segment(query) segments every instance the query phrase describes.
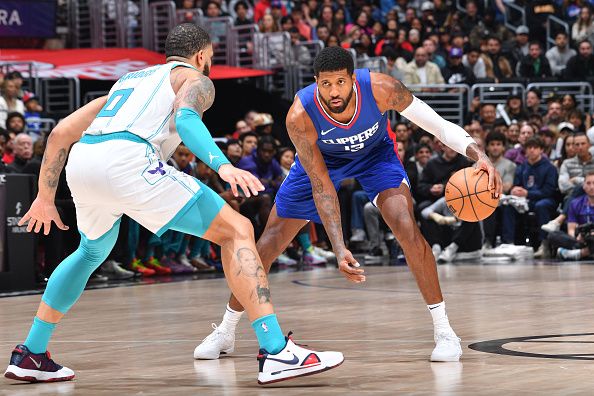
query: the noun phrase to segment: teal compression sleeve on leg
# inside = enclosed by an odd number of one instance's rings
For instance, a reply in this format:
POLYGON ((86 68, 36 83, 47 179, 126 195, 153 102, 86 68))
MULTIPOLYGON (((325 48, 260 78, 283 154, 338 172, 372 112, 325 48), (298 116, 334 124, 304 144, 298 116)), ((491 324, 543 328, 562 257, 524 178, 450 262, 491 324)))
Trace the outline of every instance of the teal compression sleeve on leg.
POLYGON ((177 111, 175 120, 176 128, 180 137, 186 146, 202 161, 217 173, 221 165, 230 164, 230 162, 215 143, 210 133, 197 112, 189 108, 184 107, 177 111))
POLYGON ((41 300, 52 308, 64 314, 68 311, 71 307, 80 297, 87 283, 90 276, 103 262, 107 257, 113 248, 117 239, 118 235, 120 221, 119 219, 108 232, 95 240, 89 240, 82 232, 80 244, 76 251, 59 264, 50 277, 45 291, 41 300))

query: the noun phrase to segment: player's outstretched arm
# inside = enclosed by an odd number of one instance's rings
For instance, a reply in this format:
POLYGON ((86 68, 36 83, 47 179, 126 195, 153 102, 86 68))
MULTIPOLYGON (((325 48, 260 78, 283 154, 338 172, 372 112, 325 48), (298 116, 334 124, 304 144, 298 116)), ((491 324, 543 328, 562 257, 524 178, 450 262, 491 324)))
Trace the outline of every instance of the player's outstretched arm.
POLYGON ((239 196, 238 185, 248 198, 251 194, 258 195, 258 192, 265 189, 258 179, 248 172, 234 167, 215 143, 210 133, 201 118, 205 111, 211 107, 214 101, 215 91, 214 85, 208 77, 195 73, 193 77, 187 79, 177 92, 174 105, 176 129, 185 145, 202 161, 219 174, 221 178, 230 184, 234 196, 239 196))
POLYGON ((485 169, 489 177, 489 188, 498 196, 502 193, 502 182, 500 176, 487 156, 478 146, 470 135, 458 125, 444 119, 423 101, 414 96, 403 83, 387 75, 376 73, 371 73, 373 92, 380 111, 395 110, 417 125, 435 136, 447 146, 477 162, 475 173, 485 169))
POLYGON ((28 222, 27 231, 39 232, 43 226, 45 235, 49 234, 52 221, 62 230, 68 230, 67 226, 63 224, 56 209, 54 201, 60 175, 66 162, 71 145, 80 139, 83 132, 87 129, 106 102, 107 97, 100 97, 80 108, 65 118, 53 129, 48 138, 42 162, 38 183, 38 194, 31 207, 19 222, 20 226, 28 222))
POLYGON ((362 269, 357 268, 359 265, 345 245, 342 230, 340 208, 336 190, 329 176, 325 162, 317 145, 317 134, 299 99, 296 99, 287 116, 286 123, 289 136, 296 148, 298 157, 309 177, 311 182, 313 198, 317 209, 338 260, 339 268, 348 279, 354 282, 361 282, 365 280, 362 269))

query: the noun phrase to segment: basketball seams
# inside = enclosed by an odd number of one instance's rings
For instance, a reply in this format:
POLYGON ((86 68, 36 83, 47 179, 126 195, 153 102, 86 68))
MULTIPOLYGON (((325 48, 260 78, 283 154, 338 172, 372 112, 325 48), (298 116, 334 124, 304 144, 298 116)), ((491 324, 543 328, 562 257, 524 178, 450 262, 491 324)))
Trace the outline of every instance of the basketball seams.
MULTIPOLYGON (((448 181, 448 185, 449 184, 455 188, 460 192, 461 195, 462 196, 455 199, 464 198, 464 195, 460 188, 453 184, 448 181)), ((462 202, 462 205, 459 211, 459 215, 463 210, 464 206, 464 199, 462 202)), ((446 198, 446 204, 448 204, 450 200, 448 201, 446 198)), ((455 213, 454 214, 455 216, 455 213)))
MULTIPOLYGON (((480 221, 477 214, 472 201, 472 197, 470 196, 469 198, 471 207, 475 216, 475 218, 478 220, 476 221, 480 221)), ((470 192, 466 175, 466 170, 471 168, 467 168, 463 170, 464 180, 467 190, 470 194, 470 192)))
MULTIPOLYGON (((486 206, 496 209, 498 207, 496 206, 492 206, 492 205, 481 200, 478 194, 479 193, 475 194, 476 198, 478 199, 480 203, 486 206)), ((488 190, 487 191, 483 191, 480 193, 484 192, 487 192, 488 190)))

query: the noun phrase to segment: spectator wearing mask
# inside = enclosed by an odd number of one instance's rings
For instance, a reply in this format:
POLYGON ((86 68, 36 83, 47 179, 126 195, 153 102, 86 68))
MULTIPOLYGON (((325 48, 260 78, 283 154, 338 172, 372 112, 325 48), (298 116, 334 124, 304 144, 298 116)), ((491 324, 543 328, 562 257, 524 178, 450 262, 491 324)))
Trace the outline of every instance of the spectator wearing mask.
POLYGON ((541 45, 539 42, 534 41, 529 44, 529 54, 522 59, 518 68, 518 75, 525 78, 544 78, 551 77, 552 73, 550 65, 546 57, 543 55, 541 45))
POLYGON ((592 43, 587 40, 582 40, 578 46, 578 54, 571 58, 568 62, 565 71, 565 78, 571 81, 582 81, 594 78, 594 56, 592 50, 592 43))
MULTIPOLYGON (((530 211, 535 212, 537 221, 539 227, 549 222, 558 203, 554 199, 557 189, 558 171, 549 160, 543 156, 543 145, 541 140, 537 137, 532 137, 526 141, 526 162, 518 166, 516 169, 513 186, 509 195, 527 198, 530 211)), ((503 228, 502 239, 504 243, 514 244, 516 233, 516 220, 519 214, 514 207, 509 204, 503 207, 503 228)), ((539 235, 539 244, 546 236, 543 230, 539 235)))
POLYGON ((14 153, 14 160, 9 166, 13 171, 15 173, 22 173, 25 167, 29 161, 33 156, 33 143, 31 137, 24 133, 19 133, 14 139, 14 143, 13 147, 14 153))
POLYGON ((24 115, 25 111, 25 107, 23 102, 18 98, 18 90, 17 85, 14 80, 5 79, 2 88, 2 94, 0 97, 0 127, 6 128, 6 120, 9 113, 13 112, 17 112, 24 115))
POLYGON ((562 76, 569 60, 577 54, 575 50, 569 47, 567 34, 564 32, 558 32, 555 37, 555 46, 551 47, 546 53, 546 57, 550 65, 553 76, 562 76))
POLYGON ((422 46, 415 51, 414 60, 407 64, 407 67, 405 71, 405 78, 404 82, 406 85, 433 84, 444 84, 444 79, 438 66, 434 63, 429 61, 429 57, 427 52, 422 46))

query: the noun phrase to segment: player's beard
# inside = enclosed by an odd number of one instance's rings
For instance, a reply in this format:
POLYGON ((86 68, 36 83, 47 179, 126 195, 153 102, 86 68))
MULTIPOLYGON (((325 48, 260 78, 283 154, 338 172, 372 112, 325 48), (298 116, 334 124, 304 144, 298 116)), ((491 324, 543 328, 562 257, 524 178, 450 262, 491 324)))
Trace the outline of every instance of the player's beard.
POLYGON ((210 73, 210 64, 206 63, 204 66, 203 73, 204 76, 209 77, 210 73))
POLYGON ((335 114, 339 114, 345 111, 352 98, 354 92, 354 88, 353 88, 346 99, 340 98, 331 98, 327 100, 326 99, 326 104, 330 111, 331 112, 335 114), (334 99, 339 99, 343 100, 343 104, 341 106, 337 107, 336 107, 331 104, 331 100, 333 100, 334 99))

